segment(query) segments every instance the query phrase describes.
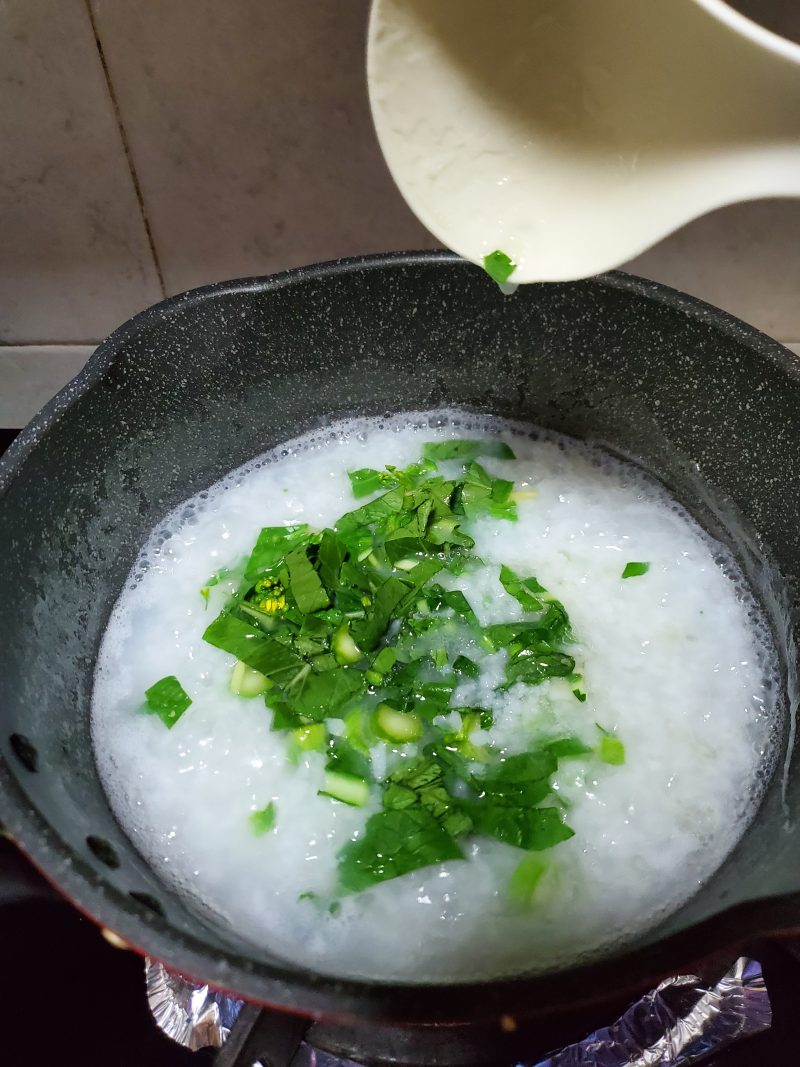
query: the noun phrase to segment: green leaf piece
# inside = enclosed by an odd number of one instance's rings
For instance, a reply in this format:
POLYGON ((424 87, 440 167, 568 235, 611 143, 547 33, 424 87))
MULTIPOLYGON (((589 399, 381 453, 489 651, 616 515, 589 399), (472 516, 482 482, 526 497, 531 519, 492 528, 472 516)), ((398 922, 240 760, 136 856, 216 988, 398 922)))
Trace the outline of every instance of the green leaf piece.
POLYGON ((428 443, 423 446, 423 456, 427 459, 440 462, 457 459, 466 460, 471 460, 480 455, 494 458, 509 459, 516 459, 515 454, 509 445, 504 442, 491 438, 484 439, 459 439, 428 443))
POLYGON ((386 473, 368 467, 348 472, 354 498, 359 499, 372 494, 385 486, 386 473))
POLYGON ((508 892, 512 902, 521 907, 529 908, 536 890, 548 867, 547 863, 537 854, 532 854, 524 857, 514 871, 509 882, 508 892))
POLYGON ((332 530, 326 529, 322 533, 319 545, 317 564, 320 579, 325 588, 332 597, 335 593, 340 581, 340 572, 347 554, 347 547, 339 537, 332 530))
POLYGON ((253 832, 258 836, 262 836, 272 830, 276 824, 277 810, 275 803, 271 801, 263 809, 252 812, 249 817, 250 825, 253 832))
POLYGON ((494 798, 474 805, 471 811, 476 830, 480 833, 494 837, 510 845, 529 851, 541 851, 546 850, 574 836, 574 832, 562 820, 557 807, 539 808, 519 805, 494 798))
POLYGON ((300 611, 304 613, 310 613, 328 607, 330 603, 330 598, 323 585, 319 575, 309 559, 306 548, 298 548, 286 557, 286 564, 289 574, 290 589, 293 597, 300 611))
POLYGON ((621 576, 624 579, 643 576, 648 572, 651 566, 649 562, 628 562, 623 569, 621 576))
POLYGON ((481 673, 480 667, 473 661, 463 655, 459 655, 453 662, 453 669, 457 672, 471 678, 478 678, 481 673))
POLYGON ((193 702, 181 685, 176 676, 170 675, 160 679, 145 691, 146 709, 150 712, 157 715, 170 730, 193 702))
POLYGON ((233 655, 255 670, 259 671, 280 686, 288 685, 307 665, 301 657, 292 652, 288 646, 268 636, 257 628, 224 611, 204 632, 202 640, 233 655))
POLYGON ((368 820, 363 833, 358 839, 347 844, 339 854, 338 870, 340 888, 347 892, 359 892, 377 883, 398 877, 415 870, 450 860, 463 859, 464 853, 455 838, 444 829, 433 815, 420 806, 411 806, 405 809, 394 808, 372 815, 368 820))
POLYGON ((547 745, 547 751, 560 760, 568 758, 578 757, 591 754, 594 751, 592 747, 583 742, 580 738, 573 736, 568 736, 550 741, 547 745))
POLYGON ((519 602, 525 611, 536 612, 543 611, 549 597, 546 590, 535 577, 521 578, 510 568, 504 565, 500 569, 500 582, 507 593, 519 602))
POLYGON ((483 265, 486 272, 493 280, 499 284, 503 284, 507 282, 515 270, 516 266, 507 254, 500 250, 496 250, 483 258, 483 265))
POLYGON ((625 747, 622 741, 614 736, 604 733, 600 741, 598 748, 598 755, 601 760, 607 764, 616 766, 625 764, 625 747))
POLYGON ((290 551, 309 539, 311 531, 306 523, 280 527, 266 527, 262 529, 245 568, 245 579, 253 583, 260 575, 275 570, 290 551))

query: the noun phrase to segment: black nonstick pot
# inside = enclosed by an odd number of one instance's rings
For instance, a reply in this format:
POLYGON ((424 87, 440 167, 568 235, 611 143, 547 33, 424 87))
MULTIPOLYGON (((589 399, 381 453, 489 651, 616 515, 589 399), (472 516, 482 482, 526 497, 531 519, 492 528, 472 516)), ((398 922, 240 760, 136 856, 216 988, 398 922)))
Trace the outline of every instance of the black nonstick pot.
POLYGON ((616 274, 576 283, 524 287, 508 298, 481 271, 449 254, 398 254, 326 264, 267 278, 217 284, 167 300, 130 320, 101 345, 84 371, 31 422, 0 463, 0 819, 30 858, 83 912, 177 970, 258 1001, 310 1015, 422 1024, 537 1017, 605 996, 637 991, 667 973, 683 972, 767 936, 800 930, 800 767, 793 755, 800 568, 800 372, 792 356, 778 344, 718 310, 651 282, 616 274), (771 621, 782 662, 782 715, 775 765, 756 817, 730 858, 684 907, 641 940, 592 964, 544 976, 430 987, 339 981, 248 947, 235 934, 200 917, 156 877, 115 822, 96 774, 88 730, 93 664, 108 615, 141 543, 168 510, 244 461, 290 437, 351 414, 375 414, 449 404, 520 419, 600 442, 651 470, 739 558, 771 621))

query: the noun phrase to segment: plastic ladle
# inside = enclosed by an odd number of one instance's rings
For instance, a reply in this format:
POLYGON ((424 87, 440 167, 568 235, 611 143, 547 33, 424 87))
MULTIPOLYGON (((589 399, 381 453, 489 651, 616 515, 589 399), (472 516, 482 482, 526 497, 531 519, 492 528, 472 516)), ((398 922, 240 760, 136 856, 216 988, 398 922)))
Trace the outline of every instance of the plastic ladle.
POLYGON ((800 47, 762 28, 720 0, 503 0, 373 0, 369 31, 368 74, 371 105, 380 143, 392 175, 413 211, 444 244, 476 263, 498 248, 517 265, 511 281, 528 282, 585 277, 619 265, 693 218, 732 201, 800 194, 800 47))

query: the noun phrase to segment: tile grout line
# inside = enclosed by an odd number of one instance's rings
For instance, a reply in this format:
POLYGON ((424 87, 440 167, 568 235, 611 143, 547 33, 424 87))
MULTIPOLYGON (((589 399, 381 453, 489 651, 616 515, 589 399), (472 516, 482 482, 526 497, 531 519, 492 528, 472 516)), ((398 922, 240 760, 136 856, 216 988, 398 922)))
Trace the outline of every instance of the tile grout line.
POLYGON ((113 111, 134 189, 157 276, 162 298, 166 297, 166 288, 139 180, 117 98, 91 6, 91 0, 83 0, 97 49, 113 111))

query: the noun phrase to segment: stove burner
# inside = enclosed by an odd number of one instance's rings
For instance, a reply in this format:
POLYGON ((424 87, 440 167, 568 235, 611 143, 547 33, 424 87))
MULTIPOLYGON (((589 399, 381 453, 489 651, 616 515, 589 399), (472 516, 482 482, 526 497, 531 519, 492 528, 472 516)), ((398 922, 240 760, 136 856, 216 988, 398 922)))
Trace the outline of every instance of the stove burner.
MULTIPOLYGON (((618 1021, 602 1028, 584 1011, 562 1019, 519 1025, 508 1017, 493 1025, 408 1027, 370 1022, 348 1025, 321 1022, 237 1001, 167 971, 159 962, 147 961, 147 986, 151 1010, 164 1031, 190 1048, 211 1044, 222 1046, 215 1067, 249 1067, 258 1061, 268 1067, 493 1067, 527 1064, 545 1067, 631 1067, 645 1063, 659 1067, 684 1067, 770 1026, 772 1012, 760 964, 742 956, 715 985, 705 985, 695 975, 670 978, 634 1004, 621 1007, 618 1021), (568 1044, 578 1032, 591 1035, 576 1044, 568 1044)), ((600 1010, 607 1017, 615 1008, 607 1004, 600 1010)))

